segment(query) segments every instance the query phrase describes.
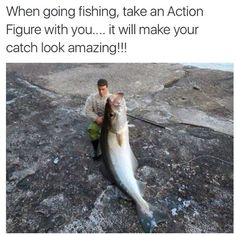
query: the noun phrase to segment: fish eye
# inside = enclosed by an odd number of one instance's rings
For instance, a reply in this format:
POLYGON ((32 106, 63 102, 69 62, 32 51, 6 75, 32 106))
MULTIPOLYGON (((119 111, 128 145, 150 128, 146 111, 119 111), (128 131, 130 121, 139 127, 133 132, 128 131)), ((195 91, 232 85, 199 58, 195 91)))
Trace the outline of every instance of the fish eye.
POLYGON ((119 102, 117 102, 113 104, 115 107, 120 107, 121 103, 119 102))
POLYGON ((109 115, 110 117, 114 117, 115 115, 114 111, 113 113, 112 111, 109 115))

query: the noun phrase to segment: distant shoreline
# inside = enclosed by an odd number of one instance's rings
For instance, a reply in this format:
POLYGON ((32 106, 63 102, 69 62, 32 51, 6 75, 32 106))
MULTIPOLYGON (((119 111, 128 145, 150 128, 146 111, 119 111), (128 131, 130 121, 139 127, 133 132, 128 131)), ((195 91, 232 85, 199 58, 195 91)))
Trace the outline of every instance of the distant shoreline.
POLYGON ((201 68, 212 69, 217 70, 228 71, 232 72, 234 71, 234 67, 233 66, 235 65, 228 63, 181 63, 184 65, 188 65, 201 68))

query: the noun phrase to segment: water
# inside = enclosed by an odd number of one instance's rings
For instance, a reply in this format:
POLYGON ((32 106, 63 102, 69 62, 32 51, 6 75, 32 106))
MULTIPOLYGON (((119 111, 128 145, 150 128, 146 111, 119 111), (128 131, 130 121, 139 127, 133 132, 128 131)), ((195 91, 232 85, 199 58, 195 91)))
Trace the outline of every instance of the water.
POLYGON ((205 68, 217 70, 228 71, 232 72, 234 71, 234 67, 233 64, 229 63, 183 63, 184 65, 188 65, 201 68, 205 68))

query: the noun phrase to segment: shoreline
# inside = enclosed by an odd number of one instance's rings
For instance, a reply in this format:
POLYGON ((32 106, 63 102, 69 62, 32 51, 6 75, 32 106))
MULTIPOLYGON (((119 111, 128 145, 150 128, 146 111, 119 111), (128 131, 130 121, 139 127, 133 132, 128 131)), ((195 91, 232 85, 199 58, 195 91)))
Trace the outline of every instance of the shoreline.
POLYGON ((234 64, 232 63, 181 63, 182 65, 187 66, 191 66, 203 69, 219 70, 223 71, 234 72, 234 64))

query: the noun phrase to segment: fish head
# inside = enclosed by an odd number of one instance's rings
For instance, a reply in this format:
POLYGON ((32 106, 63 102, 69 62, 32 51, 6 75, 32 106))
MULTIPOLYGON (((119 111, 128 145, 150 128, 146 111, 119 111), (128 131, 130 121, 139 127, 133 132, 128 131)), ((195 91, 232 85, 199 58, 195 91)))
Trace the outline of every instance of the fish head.
POLYGON ((115 133, 119 133, 124 127, 127 123, 127 119, 126 106, 123 93, 118 93, 114 94, 107 99, 107 102, 105 110, 105 117, 108 121, 109 125, 111 131, 115 133))

